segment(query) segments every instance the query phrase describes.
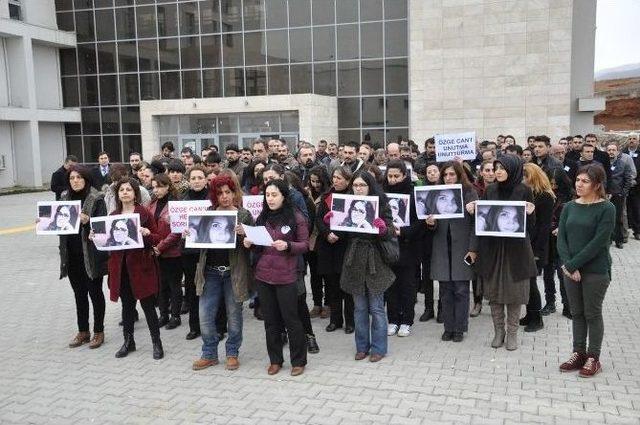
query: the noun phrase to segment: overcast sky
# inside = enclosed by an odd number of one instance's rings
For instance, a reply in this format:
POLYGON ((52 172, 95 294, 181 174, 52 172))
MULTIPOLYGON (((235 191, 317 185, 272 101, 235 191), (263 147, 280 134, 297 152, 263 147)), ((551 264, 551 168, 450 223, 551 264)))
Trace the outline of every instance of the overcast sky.
POLYGON ((640 0, 597 0, 597 23, 595 50, 595 61, 594 65, 595 71, 633 63, 640 63, 640 0))

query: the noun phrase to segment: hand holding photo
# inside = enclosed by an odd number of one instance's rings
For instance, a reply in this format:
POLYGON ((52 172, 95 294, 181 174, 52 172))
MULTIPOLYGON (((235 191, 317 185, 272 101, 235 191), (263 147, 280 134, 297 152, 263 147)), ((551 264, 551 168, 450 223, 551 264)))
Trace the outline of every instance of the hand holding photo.
POLYGON ((374 221, 378 216, 379 200, 377 196, 366 196, 335 194, 332 195, 332 201, 331 210, 333 214, 330 219, 330 229, 334 230, 350 232, 378 234, 378 228, 374 226, 374 221))
POLYGON ((389 193, 387 195, 388 199, 389 197, 388 204, 391 210, 393 222, 396 227, 404 227, 410 225, 410 195, 389 193))
POLYGON ((111 251, 143 248, 144 244, 142 236, 140 232, 140 221, 139 214, 136 213, 132 214, 123 214, 100 217, 92 217, 90 221, 93 234, 93 241, 98 251, 111 251))
POLYGON ((477 201, 475 211, 475 227, 477 236, 490 236, 520 238, 526 237, 526 202, 522 201, 477 201))
POLYGON ((414 194, 417 217, 420 219, 425 219, 429 216, 433 216, 434 219, 464 218, 463 192, 461 184, 446 185, 420 186, 414 188, 414 194))
POLYGON ((231 249, 236 247, 236 236, 235 229, 237 221, 237 211, 207 211, 194 214, 189 214, 187 219, 189 230, 189 236, 186 237, 185 247, 190 248, 231 249))
POLYGON ((75 234, 79 233, 81 203, 78 201, 41 201, 37 203, 37 216, 36 235, 62 235, 75 234))

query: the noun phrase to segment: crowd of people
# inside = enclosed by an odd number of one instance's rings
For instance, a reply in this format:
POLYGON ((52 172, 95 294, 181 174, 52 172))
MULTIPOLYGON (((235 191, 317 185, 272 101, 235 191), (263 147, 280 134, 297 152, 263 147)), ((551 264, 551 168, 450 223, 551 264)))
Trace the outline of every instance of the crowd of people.
POLYGON ((544 328, 543 317, 556 312, 556 281, 560 289, 563 315, 573 322, 573 349, 569 359, 558 367, 563 371, 579 370, 581 376, 590 377, 601 371, 600 352, 603 335, 602 305, 611 277, 610 244, 623 249, 629 229, 640 240, 640 188, 637 184, 638 134, 630 134, 623 146, 611 142, 601 147, 595 135, 567 137, 553 143, 546 135, 530 137, 523 150, 511 135, 478 143, 476 160, 436 163, 436 140, 426 139, 422 153, 409 139, 390 143, 385 148, 356 143, 299 142, 293 155, 285 140, 255 140, 251 147, 224 146, 224 159, 216 146, 206 147, 199 155, 186 147, 174 159, 174 146, 168 141, 149 163, 138 153, 131 153, 129 164, 110 164, 108 152, 100 152, 98 166, 89 170, 70 155, 51 178, 56 200, 81 200, 80 233, 60 236, 61 278, 68 277, 75 295, 78 332, 68 346, 98 348, 104 343, 105 301, 101 285, 106 274, 111 301, 121 301, 124 342, 115 357, 124 357, 136 349, 133 323, 138 320, 137 302, 142 307, 152 340, 154 360, 165 356, 159 329, 174 330, 182 325, 181 316, 188 315, 188 340, 202 338, 202 349, 192 368, 197 371, 219 363, 218 345, 225 339, 225 368, 237 370, 243 335, 243 303, 248 302, 256 319, 264 321, 270 376, 279 372, 284 364, 283 349, 288 343, 293 376, 304 373, 308 354, 321 351, 311 319, 326 319, 325 332, 355 333, 355 360, 381 361, 388 353, 388 338, 411 336, 419 294, 423 294, 424 310, 417 320, 443 323, 442 341, 463 342, 471 319, 481 314, 484 299, 489 303, 494 329, 493 348, 518 349, 518 327, 533 333, 544 328), (235 249, 186 249, 184 234, 170 232, 168 202, 172 200, 208 200, 212 210, 237 211, 235 249), (526 238, 478 236, 474 226, 477 200, 526 202, 526 238), (122 213, 139 213, 144 248, 101 252, 95 248, 89 218, 122 213), (374 232, 356 233, 331 229, 332 198, 340 194, 378 197, 379 213, 371 222, 374 232), (462 186, 464 213, 455 218, 417 218, 414 187, 453 184, 462 186), (269 246, 256 246, 244 232, 242 224, 264 226, 274 242, 269 246), (256 219, 243 207, 243 195, 263 195, 263 208, 256 219), (399 202, 389 202, 388 194, 408 195, 409 223, 399 224, 399 202), (89 299, 93 307, 93 337, 89 329, 89 299), (537 283, 538 275, 544 280, 544 305, 537 283), (308 308, 306 275, 310 283, 312 307, 308 308))

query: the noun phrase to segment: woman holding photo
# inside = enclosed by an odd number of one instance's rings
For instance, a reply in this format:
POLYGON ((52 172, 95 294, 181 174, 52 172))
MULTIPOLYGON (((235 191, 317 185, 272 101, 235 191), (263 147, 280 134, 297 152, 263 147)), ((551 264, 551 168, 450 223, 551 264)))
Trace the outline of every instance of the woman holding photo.
POLYGON ((372 225, 378 230, 378 234, 358 233, 346 233, 348 240, 340 281, 340 286, 343 291, 352 295, 354 299, 355 338, 356 348, 355 360, 363 360, 368 354, 370 362, 379 362, 387 353, 387 319, 384 306, 384 294, 396 278, 391 268, 383 261, 377 242, 380 239, 389 239, 393 237, 395 232, 386 196, 371 174, 365 171, 359 171, 353 177, 350 185, 354 195, 363 196, 377 196, 379 201, 379 217, 372 220, 372 225))
MULTIPOLYGON (((330 308, 329 305, 329 299, 326 282, 318 267, 318 255, 317 250, 318 226, 314 225, 312 233, 310 237, 310 248, 307 254, 307 260, 309 264, 312 294, 314 306, 309 312, 311 318, 319 317, 323 319, 329 317, 330 308)), ((330 190, 331 184, 325 167, 321 165, 312 168, 309 173, 309 181, 308 192, 312 199, 315 206, 314 211, 317 212, 323 196, 330 190)))
MULTIPOLYGON (((443 323, 442 316, 441 300, 439 296, 437 303, 437 310, 434 315, 434 282, 430 276, 433 234, 432 232, 423 232, 423 240, 420 258, 421 266, 421 285, 420 292, 423 292, 425 297, 425 312, 420 316, 419 321, 424 322, 428 321, 435 316, 437 323, 443 323)), ((426 182, 425 186, 431 186, 439 184, 440 178, 440 169, 436 163, 428 163, 425 170, 426 182)))
POLYGON ((77 234, 59 236, 60 272, 60 280, 68 276, 75 298, 78 332, 68 345, 73 348, 89 343, 89 348, 99 348, 104 342, 104 328, 105 300, 102 288, 103 277, 107 272, 106 264, 108 257, 107 253, 98 251, 93 243, 89 241, 90 228, 89 221, 91 217, 106 216, 106 205, 103 198, 103 194, 92 187, 90 171, 82 166, 75 165, 70 167, 66 177, 67 188, 61 195, 61 201, 81 201, 80 226, 77 234), (89 298, 92 304, 94 321, 93 330, 94 334, 92 339, 89 330, 89 298))
MULTIPOLYGON (((538 275, 529 235, 535 225, 535 217, 532 190, 523 183, 523 161, 515 155, 504 155, 498 160, 494 161, 494 171, 497 182, 487 187, 483 199, 502 201, 526 201, 527 227, 527 236, 523 238, 497 237, 479 237, 479 255, 476 262, 476 271, 482 280, 484 296, 489 300, 491 309, 495 333, 491 346, 497 349, 506 342, 506 350, 514 350, 518 348, 517 337, 518 323, 522 305, 529 302, 529 279, 538 275), (505 333, 505 306, 507 329, 505 333)), ((469 202, 466 207, 470 214, 476 214, 476 202, 469 202)))
MULTIPOLYGON (((473 217, 466 211, 463 218, 435 219, 430 215, 426 220, 427 228, 433 232, 433 253, 431 257, 431 279, 438 280, 441 293, 440 298, 442 302, 442 315, 444 322, 444 332, 441 339, 447 341, 461 342, 468 328, 469 306, 469 283, 474 277, 474 272, 471 266, 476 261, 478 249, 478 242, 473 225, 473 217)), ((468 180, 461 164, 457 162, 447 162, 441 168, 441 179, 440 183, 445 185, 456 184, 462 184, 463 204, 476 201, 478 197, 476 191, 468 180)), ((443 201, 446 205, 441 208, 452 213, 458 211, 453 207, 461 201, 448 198, 443 201)), ((452 189, 440 192, 454 192, 452 189)))
POLYGON ((560 372, 566 372, 578 370, 581 377, 591 377, 601 371, 601 364, 599 359, 604 332, 604 326, 602 314, 602 304, 611 279, 611 260, 609 249, 611 238, 615 225, 615 206, 607 200, 604 187, 607 178, 601 165, 591 164, 583 167, 578 170, 575 184, 577 199, 566 204, 561 214, 558 235, 558 252, 561 260, 565 287, 573 320, 573 353, 568 360, 560 365, 560 372))

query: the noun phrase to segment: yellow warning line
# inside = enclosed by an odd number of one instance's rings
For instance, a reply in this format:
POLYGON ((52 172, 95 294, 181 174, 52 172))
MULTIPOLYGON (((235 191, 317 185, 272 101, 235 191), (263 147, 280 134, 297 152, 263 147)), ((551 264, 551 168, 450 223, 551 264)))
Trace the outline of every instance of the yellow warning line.
POLYGON ((0 229, 0 236, 2 235, 6 235, 25 232, 33 230, 36 226, 33 224, 31 225, 30 225, 15 227, 10 228, 0 229))

